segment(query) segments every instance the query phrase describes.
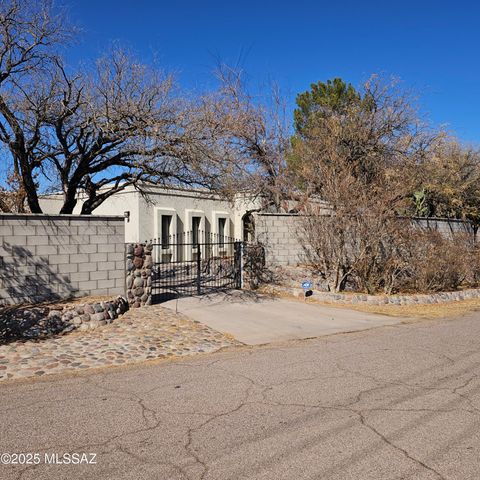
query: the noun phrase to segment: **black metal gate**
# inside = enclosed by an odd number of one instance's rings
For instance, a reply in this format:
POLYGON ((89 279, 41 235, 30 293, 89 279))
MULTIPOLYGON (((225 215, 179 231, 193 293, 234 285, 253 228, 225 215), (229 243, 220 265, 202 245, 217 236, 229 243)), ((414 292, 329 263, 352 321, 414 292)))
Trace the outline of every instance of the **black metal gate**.
POLYGON ((152 289, 152 300, 157 303, 171 298, 206 294, 224 290, 241 288, 242 278, 242 242, 229 237, 202 231, 195 231, 173 235, 152 241, 153 248, 152 289))

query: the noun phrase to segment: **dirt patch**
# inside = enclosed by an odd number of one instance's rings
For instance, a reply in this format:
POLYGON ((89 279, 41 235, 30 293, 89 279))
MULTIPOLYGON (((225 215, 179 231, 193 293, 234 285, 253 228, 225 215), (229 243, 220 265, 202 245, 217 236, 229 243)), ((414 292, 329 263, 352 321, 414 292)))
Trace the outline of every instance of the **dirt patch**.
POLYGON ((475 311, 480 311, 480 298, 459 301, 434 304, 406 305, 349 305, 345 307, 364 312, 375 313, 392 316, 413 317, 425 319, 456 317, 462 316, 475 311))

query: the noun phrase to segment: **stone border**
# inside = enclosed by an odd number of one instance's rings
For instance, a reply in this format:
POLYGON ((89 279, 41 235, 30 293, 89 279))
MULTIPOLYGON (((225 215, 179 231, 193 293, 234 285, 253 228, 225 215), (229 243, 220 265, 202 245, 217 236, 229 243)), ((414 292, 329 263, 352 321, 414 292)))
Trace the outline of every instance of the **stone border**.
POLYGON ((110 323, 128 310, 128 303, 124 297, 118 296, 114 301, 105 301, 81 304, 71 307, 66 306, 61 310, 56 310, 52 309, 49 311, 48 318, 56 317, 61 319, 62 322, 66 322, 82 331, 88 330, 92 330, 100 326, 110 323))
POLYGON ((147 305, 151 305, 152 301, 152 296, 151 277, 153 262, 152 255, 153 245, 150 243, 142 244, 138 243, 136 244, 127 244, 126 249, 126 279, 127 297, 130 307, 136 308, 147 305))
MULTIPOLYGON (((370 295, 358 293, 333 293, 316 290, 312 290, 312 297, 316 300, 323 301, 329 303, 335 303, 349 305, 357 304, 374 305, 407 305, 444 303, 469 299, 480 298, 480 289, 469 289, 467 290, 448 292, 442 292, 431 294, 399 295, 370 295)), ((304 297, 304 290, 299 288, 275 286, 265 286, 261 289, 267 293, 284 293, 298 297, 304 297)))
POLYGON ((128 301, 120 295, 116 298, 108 301, 100 301, 82 304, 71 305, 35 306, 30 306, 13 310, 4 314, 8 322, 6 326, 11 333, 1 341, 9 343, 13 341, 24 340, 45 339, 53 335, 63 335, 75 330, 84 331, 92 330, 109 323, 129 310, 128 301), (21 328, 16 329, 17 323, 21 328))

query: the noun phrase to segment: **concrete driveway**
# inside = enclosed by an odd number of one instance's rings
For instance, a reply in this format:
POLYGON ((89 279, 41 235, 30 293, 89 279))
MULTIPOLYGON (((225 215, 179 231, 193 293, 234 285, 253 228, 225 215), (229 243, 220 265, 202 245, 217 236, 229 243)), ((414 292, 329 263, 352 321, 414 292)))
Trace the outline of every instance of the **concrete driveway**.
POLYGON ((392 317, 361 312, 352 310, 307 303, 255 294, 250 292, 233 291, 209 296, 182 298, 166 302, 161 305, 178 311, 197 321, 201 322, 218 331, 231 334, 238 340, 248 345, 256 345, 287 340, 311 338, 336 333, 341 333, 364 330, 376 327, 401 323, 405 319, 398 317, 392 317))
POLYGON ((480 317, 478 313, 470 317, 452 321, 431 321, 377 328, 373 330, 259 347, 234 348, 223 352, 152 365, 70 377, 54 377, 22 383, 0 385, 0 423, 1 453, 38 453, 38 463, 20 463, 5 465, 15 457, 1 457, 0 476, 2 480, 334 480, 478 480, 480 469, 480 317), (95 463, 61 464, 65 454, 87 454, 86 461, 95 463))

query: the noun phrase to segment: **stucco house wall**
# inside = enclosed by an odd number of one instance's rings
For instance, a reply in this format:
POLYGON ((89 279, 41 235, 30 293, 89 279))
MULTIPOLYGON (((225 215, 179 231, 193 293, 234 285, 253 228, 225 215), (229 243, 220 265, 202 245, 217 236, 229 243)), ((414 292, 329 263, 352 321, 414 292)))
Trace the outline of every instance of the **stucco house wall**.
MULTIPOLYGON (((192 217, 201 217, 200 230, 204 230, 214 233, 218 233, 219 225, 219 218, 226 218, 225 235, 230 237, 242 239, 243 233, 243 217, 247 211, 254 210, 257 206, 257 202, 246 196, 239 195, 232 203, 204 190, 194 189, 167 188, 160 186, 151 186, 146 197, 142 195, 132 187, 128 187, 123 191, 109 198, 94 211, 94 215, 123 215, 128 212, 128 217, 125 221, 125 241, 129 243, 141 242, 155 238, 161 238, 161 215, 172 215, 170 234, 192 231, 192 217)), ((49 195, 40 198, 40 203, 44 213, 57 213, 61 207, 62 200, 60 195, 49 195)), ((82 203, 81 196, 73 213, 80 213, 82 203)))

